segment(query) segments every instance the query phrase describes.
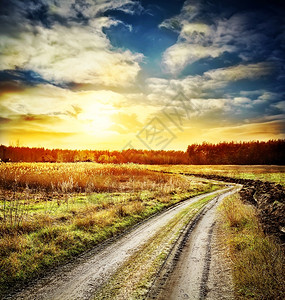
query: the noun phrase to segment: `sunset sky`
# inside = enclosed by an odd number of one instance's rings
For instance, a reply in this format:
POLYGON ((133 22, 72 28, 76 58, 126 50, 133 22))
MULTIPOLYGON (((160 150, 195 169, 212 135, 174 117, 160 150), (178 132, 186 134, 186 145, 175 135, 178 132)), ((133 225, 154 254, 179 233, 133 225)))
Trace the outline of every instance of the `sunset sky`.
POLYGON ((204 142, 263 140, 285 138, 285 17, 285 10, 280 1, 229 0, 151 1, 113 0, 0 0, 0 144, 53 148, 118 150, 129 148, 186 150, 188 144, 204 142))

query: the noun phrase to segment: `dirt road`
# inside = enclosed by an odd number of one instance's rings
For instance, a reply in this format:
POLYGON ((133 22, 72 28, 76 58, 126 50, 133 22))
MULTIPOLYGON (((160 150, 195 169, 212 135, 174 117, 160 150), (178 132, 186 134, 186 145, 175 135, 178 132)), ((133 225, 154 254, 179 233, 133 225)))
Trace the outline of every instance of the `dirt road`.
MULTIPOLYGON (((165 239, 164 243, 165 247, 152 245, 153 253, 156 251, 157 255, 161 255, 162 251, 167 252, 175 241, 170 236, 179 236, 182 230, 185 226, 186 219, 180 218, 180 214, 186 211, 185 216, 190 216, 187 210, 191 205, 208 196, 217 193, 214 192, 189 199, 148 220, 114 242, 101 248, 96 248, 80 257, 76 261, 58 269, 52 274, 44 278, 17 294, 11 295, 9 299, 35 299, 62 300, 75 299, 79 300, 84 299, 131 299, 117 293, 116 297, 112 296, 108 297, 95 295, 97 291, 107 284, 123 265, 127 261, 143 249, 145 249, 150 240, 155 241, 159 233, 162 233, 165 239), (172 227, 165 227, 170 225, 171 219, 173 224, 172 227), (169 236, 165 235, 167 231, 169 236)), ((214 209, 207 209, 207 215, 203 217, 197 230, 191 236, 191 247, 186 246, 185 261, 179 269, 183 272, 189 274, 183 278, 179 274, 173 273, 174 279, 171 290, 172 299, 181 299, 174 297, 181 294, 181 290, 190 297, 204 294, 203 293, 201 281, 205 280, 205 265, 202 261, 207 260, 207 254, 210 234, 214 220, 214 209), (187 288, 189 284, 196 288, 191 291, 187 288), (194 266, 192 272, 185 264, 194 266), (204 249, 201 253, 199 248, 204 249), (177 286, 179 281, 182 285, 177 286)), ((223 196, 233 191, 232 188, 223 189, 223 196)), ((169 297, 160 299, 171 299, 169 297)), ((191 207, 193 215, 194 210, 191 207)))
POLYGON ((191 230, 184 236, 182 241, 183 247, 178 247, 165 264, 164 269, 157 278, 152 290, 149 294, 149 299, 170 300, 189 299, 193 300, 198 299, 210 299, 214 300, 221 299, 233 299, 233 295, 230 272, 229 268, 221 255, 218 245, 216 222, 216 209, 219 202, 224 198, 234 192, 233 190, 224 193, 209 203, 205 209, 203 214, 196 223, 194 227, 190 227, 191 230))

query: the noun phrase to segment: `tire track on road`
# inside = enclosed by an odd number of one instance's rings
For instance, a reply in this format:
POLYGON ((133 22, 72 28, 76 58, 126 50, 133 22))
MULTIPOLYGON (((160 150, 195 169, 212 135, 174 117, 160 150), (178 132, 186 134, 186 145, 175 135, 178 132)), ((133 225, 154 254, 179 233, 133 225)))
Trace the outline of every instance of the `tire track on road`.
POLYGON ((148 295, 148 299, 169 300, 189 299, 193 300, 198 299, 207 299, 207 295, 209 291, 208 285, 209 275, 211 264, 211 241, 216 219, 215 215, 218 204, 226 197, 238 191, 242 186, 234 187, 229 191, 225 192, 211 201, 193 221, 188 224, 188 229, 186 230, 179 243, 169 256, 162 269, 158 275, 148 295))

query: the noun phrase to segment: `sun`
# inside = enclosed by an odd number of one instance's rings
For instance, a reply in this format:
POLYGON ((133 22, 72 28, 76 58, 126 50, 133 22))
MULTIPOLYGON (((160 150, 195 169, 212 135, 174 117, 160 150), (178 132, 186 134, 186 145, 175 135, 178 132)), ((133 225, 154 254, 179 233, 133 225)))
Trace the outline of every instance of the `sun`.
POLYGON ((112 121, 110 120, 110 116, 106 115, 96 115, 93 120, 88 120, 87 124, 85 126, 86 132, 90 133, 88 134, 99 135, 105 135, 112 125, 112 121))
POLYGON ((83 129, 82 131, 90 135, 103 136, 107 134, 110 128, 113 124, 113 122, 111 119, 113 112, 108 106, 96 103, 97 104, 90 105, 79 117, 82 122, 83 129))

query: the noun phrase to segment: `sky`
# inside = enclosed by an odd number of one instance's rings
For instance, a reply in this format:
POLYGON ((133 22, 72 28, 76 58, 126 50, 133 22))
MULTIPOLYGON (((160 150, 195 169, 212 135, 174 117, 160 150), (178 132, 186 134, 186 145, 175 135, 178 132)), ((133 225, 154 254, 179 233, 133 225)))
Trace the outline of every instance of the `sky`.
POLYGON ((186 150, 188 144, 208 142, 264 140, 285 138, 285 17, 285 8, 281 1, 187 0, 140 0, 0 0, 0 144, 8 145, 52 148, 121 150, 129 148, 162 150, 186 150))

